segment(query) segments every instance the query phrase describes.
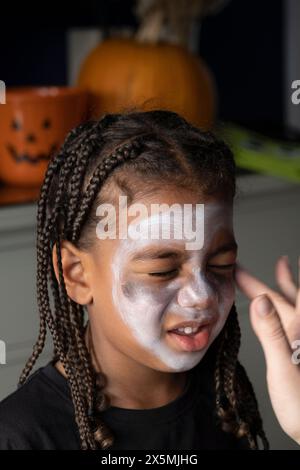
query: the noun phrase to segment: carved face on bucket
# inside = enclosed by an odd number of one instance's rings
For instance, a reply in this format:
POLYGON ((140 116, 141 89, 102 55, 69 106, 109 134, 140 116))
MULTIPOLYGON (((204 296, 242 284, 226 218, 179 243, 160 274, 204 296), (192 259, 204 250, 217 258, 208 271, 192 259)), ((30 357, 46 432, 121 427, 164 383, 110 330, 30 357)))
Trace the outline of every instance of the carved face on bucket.
MULTIPOLYGON (((22 144, 22 151, 19 151, 17 147, 12 143, 10 142, 6 144, 6 150, 17 163, 26 162, 35 165, 41 161, 48 161, 50 157, 58 148, 58 143, 53 142, 46 151, 41 149, 45 136, 42 135, 42 131, 48 131, 51 127, 51 120, 45 117, 41 122, 39 128, 35 128, 32 132, 27 129, 23 129, 22 121, 14 118, 11 123, 12 132, 24 135, 22 144), (31 145, 32 148, 37 148, 34 154, 29 153, 29 151, 24 151, 25 145, 31 145)), ((14 138, 11 142, 18 142, 19 136, 18 134, 18 139, 14 138)))
MULTIPOLYGON (((186 249, 187 240, 184 232, 181 240, 174 236, 178 228, 179 221, 175 217, 171 220, 171 239, 126 239, 118 240, 118 246, 114 254, 111 265, 112 287, 112 298, 116 311, 139 345, 161 364, 160 368, 164 370, 183 371, 193 368, 203 357, 209 347, 222 329, 233 304, 235 291, 233 277, 236 254, 236 246, 232 225, 232 205, 216 200, 204 202, 203 224, 204 228, 203 246, 195 249, 186 249)), ((151 215, 138 222, 144 228, 151 229, 157 222, 157 217, 151 215)), ((191 218, 187 223, 193 223, 195 210, 191 218)))
POLYGON ((0 171, 1 179, 6 183, 31 187, 41 185, 50 159, 64 141, 68 131, 82 121, 86 107, 86 92, 74 87, 26 87, 12 87, 7 90, 5 106, 1 106, 0 119, 0 171))

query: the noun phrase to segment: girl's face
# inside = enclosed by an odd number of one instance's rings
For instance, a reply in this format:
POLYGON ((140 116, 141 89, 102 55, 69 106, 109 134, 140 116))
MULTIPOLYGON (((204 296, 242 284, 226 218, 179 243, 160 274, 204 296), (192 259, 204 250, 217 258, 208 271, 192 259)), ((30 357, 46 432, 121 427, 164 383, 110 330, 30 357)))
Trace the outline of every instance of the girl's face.
POLYGON ((203 357, 209 347, 222 329, 233 304, 235 291, 233 275, 237 249, 233 233, 231 204, 215 199, 199 198, 194 194, 182 190, 176 194, 165 193, 155 194, 155 199, 142 200, 143 204, 149 208, 149 216, 143 218, 141 226, 150 230, 157 222, 157 217, 151 217, 150 204, 154 203, 180 204, 183 208, 183 204, 204 204, 203 222, 204 232, 203 244, 197 248, 187 249, 187 240, 184 230, 181 239, 178 239, 178 218, 171 219, 170 232, 177 235, 166 239, 161 236, 157 239, 133 239, 129 237, 122 239, 108 240, 97 240, 91 254, 90 270, 92 287, 93 301, 88 307, 91 326, 95 333, 94 339, 103 345, 107 344, 140 363, 161 371, 185 371, 194 367, 203 357))

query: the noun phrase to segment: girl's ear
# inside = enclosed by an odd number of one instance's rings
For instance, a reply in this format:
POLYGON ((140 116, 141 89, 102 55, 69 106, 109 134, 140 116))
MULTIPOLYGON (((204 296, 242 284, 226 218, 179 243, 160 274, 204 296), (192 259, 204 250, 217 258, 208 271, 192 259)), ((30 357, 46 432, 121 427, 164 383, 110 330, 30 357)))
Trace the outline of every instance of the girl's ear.
MULTIPOLYGON (((87 273, 87 264, 85 258, 85 254, 68 241, 63 241, 61 245, 61 254, 63 275, 68 296, 77 303, 81 305, 89 305, 93 300, 91 286, 89 285, 87 273)), ((52 261, 57 281, 60 283, 56 247, 55 243, 52 253, 52 261)))

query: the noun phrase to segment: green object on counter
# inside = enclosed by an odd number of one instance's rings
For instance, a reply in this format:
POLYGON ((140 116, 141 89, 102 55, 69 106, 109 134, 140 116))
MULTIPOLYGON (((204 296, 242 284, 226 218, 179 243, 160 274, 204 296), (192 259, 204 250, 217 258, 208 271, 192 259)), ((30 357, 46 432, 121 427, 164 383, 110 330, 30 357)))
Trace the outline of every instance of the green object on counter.
POLYGON ((300 143, 285 142, 279 140, 275 140, 253 131, 233 124, 225 124, 219 131, 224 140, 229 144, 234 153, 236 163, 238 167, 254 171, 261 172, 280 177, 293 181, 300 182, 300 143))

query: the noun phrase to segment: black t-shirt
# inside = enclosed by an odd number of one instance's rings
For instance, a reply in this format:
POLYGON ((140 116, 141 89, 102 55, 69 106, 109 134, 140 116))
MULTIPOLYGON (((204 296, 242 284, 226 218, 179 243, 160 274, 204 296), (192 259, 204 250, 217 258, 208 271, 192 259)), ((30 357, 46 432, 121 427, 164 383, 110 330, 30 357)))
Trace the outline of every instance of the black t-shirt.
MULTIPOLYGON (((112 406, 102 413, 102 419, 109 427, 116 439, 110 450, 150 450, 190 450, 213 449, 248 449, 246 438, 237 439, 231 434, 223 432, 216 423, 215 410, 212 389, 212 385, 205 374, 196 374, 193 369, 189 374, 188 381, 184 391, 179 397, 166 405, 152 409, 125 409, 112 406)), ((32 373, 24 384, 0 403, 0 449, 30 449, 37 450, 56 449, 65 450, 80 449, 80 443, 69 386, 67 381, 61 373, 56 369, 52 361, 45 366, 32 373)))

